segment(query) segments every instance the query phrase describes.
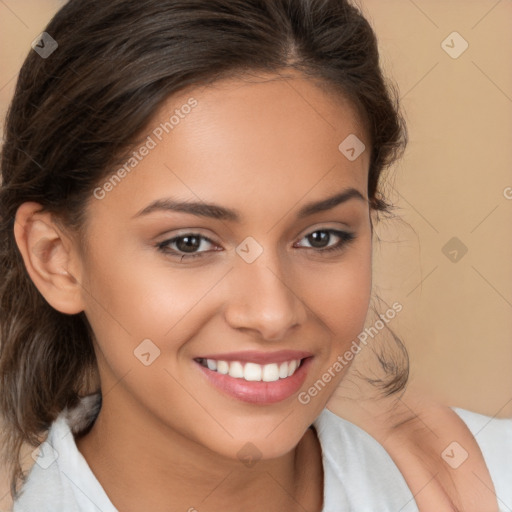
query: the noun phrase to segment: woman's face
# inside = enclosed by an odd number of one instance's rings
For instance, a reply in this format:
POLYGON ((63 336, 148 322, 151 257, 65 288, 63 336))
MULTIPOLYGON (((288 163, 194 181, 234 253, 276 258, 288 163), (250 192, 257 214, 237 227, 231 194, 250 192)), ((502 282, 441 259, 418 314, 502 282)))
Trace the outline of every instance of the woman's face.
POLYGON ((105 407, 113 407, 124 426, 133 418, 150 429, 152 424, 233 459, 253 444, 264 459, 289 453, 324 407, 349 366, 336 365, 363 328, 369 304, 371 287, 371 227, 367 191, 369 154, 354 137, 370 145, 354 111, 346 101, 297 76, 286 80, 258 81, 224 80, 206 88, 195 88, 172 97, 147 128, 133 158, 110 184, 102 183, 88 205, 87 249, 77 270, 85 313, 94 331, 105 407))

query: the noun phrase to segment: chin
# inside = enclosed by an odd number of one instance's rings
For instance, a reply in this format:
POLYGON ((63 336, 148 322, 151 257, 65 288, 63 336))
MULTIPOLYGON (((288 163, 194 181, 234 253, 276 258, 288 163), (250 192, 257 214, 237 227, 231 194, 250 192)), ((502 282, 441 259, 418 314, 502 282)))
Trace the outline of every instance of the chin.
POLYGON ((268 460, 281 457, 293 450, 300 442, 308 428, 315 419, 310 420, 304 417, 300 420, 288 411, 278 414, 261 416, 257 418, 246 418, 235 428, 230 428, 226 423, 226 428, 232 436, 227 441, 225 436, 223 440, 217 444, 212 443, 212 439, 207 440, 210 449, 229 459, 235 459, 243 461, 245 457, 262 460, 268 460))

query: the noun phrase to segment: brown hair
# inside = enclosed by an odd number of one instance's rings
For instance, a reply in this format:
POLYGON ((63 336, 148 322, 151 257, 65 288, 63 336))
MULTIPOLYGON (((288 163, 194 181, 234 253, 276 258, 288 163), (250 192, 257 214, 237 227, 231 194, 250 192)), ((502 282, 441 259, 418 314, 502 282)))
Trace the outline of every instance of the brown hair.
MULTIPOLYGON (((76 405, 81 395, 90 392, 96 369, 92 340, 93 334, 84 314, 66 315, 54 310, 41 295, 29 277, 14 239, 13 226, 17 209, 23 202, 34 201, 79 236, 85 231, 85 207, 95 187, 111 172, 114 164, 124 161, 133 142, 161 105, 171 95, 186 87, 208 84, 225 77, 238 77, 249 71, 277 72, 292 68, 339 91, 358 109, 372 142, 368 184, 370 207, 377 212, 389 212, 390 206, 379 191, 382 171, 401 156, 407 140, 406 127, 398 107, 398 93, 381 73, 375 32, 359 10, 345 0, 94 0, 70 0, 55 16, 44 30, 58 43, 58 48, 45 59, 32 49, 22 66, 6 121, 1 163, 0 218, 0 412, 5 422, 6 460, 12 468, 11 492, 15 497, 19 481, 24 479, 19 452, 24 441, 36 446, 62 409, 76 405)), ((408 365, 390 364, 383 359, 381 363, 392 379, 381 385, 388 394, 403 388, 407 379, 408 365)))

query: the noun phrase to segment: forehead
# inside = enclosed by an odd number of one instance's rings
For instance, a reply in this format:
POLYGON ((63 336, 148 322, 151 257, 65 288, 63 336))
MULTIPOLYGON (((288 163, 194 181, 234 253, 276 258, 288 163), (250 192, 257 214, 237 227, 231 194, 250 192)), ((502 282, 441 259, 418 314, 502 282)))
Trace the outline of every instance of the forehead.
POLYGON ((361 121, 356 109, 347 98, 327 84, 309 79, 295 73, 284 75, 250 75, 239 78, 231 78, 218 81, 212 84, 183 91, 169 99, 160 109, 147 128, 146 133, 153 127, 157 129, 171 119, 173 111, 183 110, 192 97, 198 104, 178 121, 170 133, 175 139, 183 134, 181 147, 185 149, 184 143, 198 144, 210 154, 218 147, 218 153, 235 152, 238 156, 241 151, 255 160, 265 159, 265 154, 272 153, 273 158, 281 154, 288 161, 308 155, 315 158, 315 149, 338 149, 339 143, 352 133, 363 139, 367 139, 366 129, 361 121), (263 154, 259 151, 263 148, 268 149, 263 154))
POLYGON ((169 98, 142 131, 139 144, 125 167, 122 180, 113 187, 102 202, 104 206, 114 202, 130 216, 151 200, 171 195, 177 197, 216 202, 242 210, 251 202, 272 202, 282 208, 305 198, 305 202, 332 194, 334 190, 355 186, 366 196, 370 142, 354 108, 347 99, 300 76, 257 75, 252 77, 225 79, 206 86, 188 88, 169 98), (368 147, 356 160, 350 161, 339 148, 342 141, 355 136, 368 147))

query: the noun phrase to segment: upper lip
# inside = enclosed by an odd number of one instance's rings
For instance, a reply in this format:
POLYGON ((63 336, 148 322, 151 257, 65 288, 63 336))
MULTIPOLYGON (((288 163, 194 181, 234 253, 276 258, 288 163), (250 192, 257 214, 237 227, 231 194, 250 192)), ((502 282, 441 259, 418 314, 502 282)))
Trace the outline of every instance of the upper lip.
POLYGON ((282 350, 280 351, 272 352, 250 351, 231 352, 229 353, 213 354, 202 356, 200 357, 204 359, 208 359, 228 361, 251 362, 259 364, 281 363, 286 361, 297 360, 313 356, 313 354, 309 352, 292 350, 282 350))

